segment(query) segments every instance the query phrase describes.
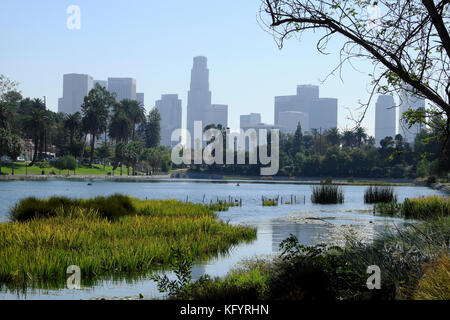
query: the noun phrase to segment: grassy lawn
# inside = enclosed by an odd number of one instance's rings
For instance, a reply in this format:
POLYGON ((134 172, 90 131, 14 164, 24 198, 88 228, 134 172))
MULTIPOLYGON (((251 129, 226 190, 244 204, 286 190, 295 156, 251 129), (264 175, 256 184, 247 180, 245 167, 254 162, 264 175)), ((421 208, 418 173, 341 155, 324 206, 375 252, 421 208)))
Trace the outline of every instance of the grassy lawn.
MULTIPOLYGON (((52 171, 56 174, 67 174, 74 175, 74 171, 60 170, 54 167, 46 168, 41 168, 37 166, 34 166, 26 168, 26 164, 22 162, 14 163, 14 173, 19 175, 25 175, 26 173, 29 175, 41 175, 43 169, 48 176, 52 171)), ((103 165, 95 164, 91 168, 84 166, 80 166, 76 169, 75 174, 78 175, 105 175, 109 172, 113 173, 112 170, 113 166, 107 165, 104 170, 103 165)), ((1 170, 2 174, 12 174, 12 164, 6 164, 4 163, 1 170)), ((127 168, 124 166, 122 166, 122 174, 127 176, 127 168)), ((114 171, 114 175, 120 175, 120 166, 114 171)), ((130 167, 130 176, 133 170, 130 167)))
POLYGON ((122 196, 113 196, 108 198, 97 198, 85 200, 74 200, 59 198, 44 200, 31 199, 16 207, 14 213, 15 221, 0 224, 0 283, 14 289, 30 287, 49 288, 64 287, 67 279, 66 268, 71 265, 78 265, 81 270, 82 285, 90 285, 100 278, 141 274, 157 269, 168 267, 173 260, 172 249, 179 249, 199 261, 227 251, 231 246, 243 241, 253 240, 256 236, 256 229, 240 226, 233 226, 218 220, 213 209, 205 205, 179 202, 175 200, 153 200, 145 201, 122 196), (111 214, 111 205, 114 201, 114 207, 120 207, 111 214), (121 208, 114 197, 125 203, 121 208), (124 213, 122 208, 127 208, 131 202, 132 207, 124 213), (57 204, 66 203, 65 207, 57 204))

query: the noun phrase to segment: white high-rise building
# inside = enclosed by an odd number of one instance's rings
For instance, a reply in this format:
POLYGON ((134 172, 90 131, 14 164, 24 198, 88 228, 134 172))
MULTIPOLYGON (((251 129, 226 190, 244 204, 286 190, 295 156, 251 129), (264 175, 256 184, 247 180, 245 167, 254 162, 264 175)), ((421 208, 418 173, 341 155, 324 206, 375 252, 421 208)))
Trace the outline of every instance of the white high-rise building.
POLYGON ((315 129, 323 131, 337 126, 338 110, 338 103, 337 99, 331 98, 319 98, 319 86, 313 85, 297 85, 297 95, 281 96, 275 96, 274 113, 274 117, 275 125, 281 128, 286 126, 286 121, 291 121, 285 117, 289 115, 285 113, 283 123, 280 120, 280 114, 287 112, 299 112, 300 114, 296 114, 297 117, 302 117, 304 123, 301 123, 303 131, 315 129), (308 117, 301 116, 301 113, 306 114, 308 117), (309 122, 305 122, 307 118, 309 122))
POLYGON ((418 97, 416 97, 404 90, 400 95, 399 115, 398 128, 398 133, 402 135, 405 140, 410 143, 414 142, 416 135, 420 132, 421 128, 420 124, 415 124, 409 128, 409 126, 406 122, 402 117, 403 113, 409 110, 425 109, 425 99, 418 97))
POLYGON ((338 100, 334 98, 319 98, 312 103, 309 114, 309 130, 316 129, 320 132, 323 132, 332 128, 337 127, 338 109, 338 100))
POLYGON ((305 131, 309 131, 309 117, 308 113, 295 111, 286 111, 281 113, 280 111, 278 121, 280 129, 280 132, 289 134, 293 134, 296 132, 298 124, 300 123, 303 132, 305 131))
POLYGON ((256 124, 261 123, 261 114, 259 113, 251 113, 247 115, 240 115, 240 128, 245 127, 247 127, 253 124, 256 124))
POLYGON ((136 99, 142 106, 146 105, 143 103, 145 102, 144 99, 144 93, 136 93, 136 99))
POLYGON ((111 93, 115 93, 116 97, 116 101, 119 102, 124 99, 136 100, 136 80, 132 78, 108 78, 108 91, 111 93))
POLYGON ((394 98, 390 95, 379 95, 376 103, 375 118, 375 137, 376 145, 380 147, 380 141, 386 137, 391 136, 389 137, 395 138, 396 132, 396 108, 394 98))
POLYGON ((156 101, 155 105, 161 117, 161 123, 160 121, 161 131, 161 145, 168 146, 173 146, 177 144, 177 141, 171 142, 171 135, 174 130, 181 128, 182 122, 182 101, 179 99, 177 94, 165 94, 161 96, 161 99, 156 101))
POLYGON ((81 106, 84 102, 84 98, 93 87, 93 78, 86 74, 78 74, 73 73, 69 74, 63 74, 63 96, 58 102, 58 112, 60 112, 68 114, 72 114, 81 111, 81 106))
MULTIPOLYGON (((207 111, 211 106, 211 92, 209 89, 209 71, 207 67, 207 58, 203 56, 198 56, 193 58, 193 67, 191 71, 191 75, 190 90, 188 91, 187 114, 187 129, 192 138, 194 135, 194 121, 202 121, 203 130, 206 125, 207 120, 206 117, 207 111)), ((191 144, 192 148, 193 144, 191 144)))
POLYGON ((206 121, 205 125, 213 124, 217 126, 217 125, 221 124, 222 128, 226 129, 228 125, 228 105, 212 104, 207 110, 206 117, 206 121))

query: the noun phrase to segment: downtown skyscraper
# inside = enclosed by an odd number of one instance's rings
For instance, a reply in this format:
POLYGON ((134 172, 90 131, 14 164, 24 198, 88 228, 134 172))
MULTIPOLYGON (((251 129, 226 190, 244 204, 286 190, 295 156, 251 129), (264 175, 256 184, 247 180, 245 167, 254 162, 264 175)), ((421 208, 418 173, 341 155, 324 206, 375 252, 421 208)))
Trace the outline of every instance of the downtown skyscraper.
POLYGON ((396 133, 396 111, 394 98, 390 95, 379 95, 377 99, 375 110, 375 137, 376 145, 380 147, 380 141, 387 137, 392 137, 394 140, 396 133))
POLYGON ((186 127, 192 138, 194 134, 194 121, 202 121, 202 131, 207 124, 207 120, 206 116, 211 104, 211 92, 209 89, 209 71, 207 67, 207 58, 203 56, 198 56, 193 58, 193 67, 191 71, 191 77, 190 90, 188 91, 187 114, 187 125, 186 127))

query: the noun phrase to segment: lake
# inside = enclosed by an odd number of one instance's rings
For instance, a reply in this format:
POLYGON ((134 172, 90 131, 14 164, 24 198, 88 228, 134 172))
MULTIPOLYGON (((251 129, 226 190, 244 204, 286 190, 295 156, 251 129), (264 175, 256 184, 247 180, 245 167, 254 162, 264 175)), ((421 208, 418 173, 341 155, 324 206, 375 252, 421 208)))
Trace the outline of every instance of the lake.
MULTIPOLYGON (((44 198, 56 195, 72 197, 86 198, 100 195, 104 196, 119 193, 142 199, 166 199, 171 198, 185 201, 209 203, 218 199, 228 199, 229 196, 242 199, 242 207, 233 207, 228 211, 218 213, 219 218, 230 223, 254 226, 258 229, 257 239, 250 243, 236 246, 230 249, 228 253, 206 261, 198 262, 193 269, 193 278, 197 278, 206 273, 212 276, 223 276, 241 260, 256 256, 277 254, 280 242, 292 233, 298 237, 300 243, 308 245, 324 242, 342 243, 345 235, 350 229, 363 239, 370 240, 377 232, 389 227, 402 224, 404 220, 399 218, 376 216, 372 213, 373 205, 366 205, 363 201, 365 186, 343 186, 345 197, 345 204, 331 205, 313 205, 310 200, 312 185, 289 183, 263 183, 255 181, 239 181, 240 186, 230 181, 183 180, 164 179, 141 182, 115 182, 93 179, 88 187, 88 181, 51 180, 47 181, 14 181, 0 182, 0 222, 8 221, 8 210, 22 198, 30 196, 44 198), (291 195, 296 197, 297 203, 292 205, 285 204, 275 207, 262 207, 261 197, 282 197, 284 201, 291 201, 291 195)), ((0 292, 0 299, 76 299, 136 297, 140 293, 146 298, 159 298, 163 296, 156 289, 156 284, 145 276, 137 280, 101 280, 95 286, 78 290, 63 289, 59 290, 51 290, 29 289, 25 292, 16 293, 3 288, 0 292)), ((400 203, 406 198, 434 195, 445 195, 444 193, 424 187, 408 186, 398 186, 394 188, 400 203)))

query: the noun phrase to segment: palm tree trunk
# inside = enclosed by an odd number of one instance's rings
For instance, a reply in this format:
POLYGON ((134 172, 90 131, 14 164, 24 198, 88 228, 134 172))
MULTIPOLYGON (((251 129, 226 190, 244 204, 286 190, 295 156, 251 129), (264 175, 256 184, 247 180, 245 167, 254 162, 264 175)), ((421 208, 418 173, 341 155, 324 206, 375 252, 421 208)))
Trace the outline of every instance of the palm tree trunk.
POLYGON ((87 133, 85 133, 84 141, 83 144, 81 154, 79 161, 79 165, 80 164, 82 165, 84 158, 84 154, 85 148, 87 137, 87 133))
POLYGON ((95 138, 95 134, 93 134, 92 137, 91 143, 90 160, 89 167, 92 168, 93 159, 94 155, 95 138))
POLYGON ((34 151, 33 158, 30 164, 29 165, 30 167, 33 166, 37 159, 38 149, 39 139, 37 135, 36 136, 34 140, 34 151))

